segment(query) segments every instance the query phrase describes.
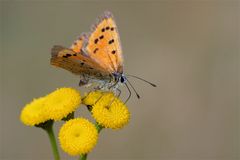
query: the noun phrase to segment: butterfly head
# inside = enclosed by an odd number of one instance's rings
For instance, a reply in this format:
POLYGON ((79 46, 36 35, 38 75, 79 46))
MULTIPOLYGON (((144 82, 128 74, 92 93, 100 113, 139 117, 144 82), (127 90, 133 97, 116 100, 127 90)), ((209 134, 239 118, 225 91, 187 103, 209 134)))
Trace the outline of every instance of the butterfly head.
POLYGON ((127 79, 125 75, 122 73, 118 73, 116 72, 112 74, 114 78, 114 81, 124 83, 126 83, 127 79))

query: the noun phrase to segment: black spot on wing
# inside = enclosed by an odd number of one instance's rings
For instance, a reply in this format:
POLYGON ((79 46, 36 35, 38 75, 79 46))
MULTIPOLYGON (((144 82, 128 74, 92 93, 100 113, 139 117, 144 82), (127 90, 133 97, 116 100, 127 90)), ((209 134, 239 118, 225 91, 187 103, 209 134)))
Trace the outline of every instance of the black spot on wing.
POLYGON ((110 53, 115 54, 116 52, 116 50, 114 50, 110 53))
POLYGON ((71 57, 73 55, 69 54, 67 54, 62 57, 66 58, 71 57))
POLYGON ((99 38, 99 39, 103 39, 104 37, 102 34, 99 38))
POLYGON ((114 39, 113 39, 108 42, 110 44, 112 44, 114 41, 114 39))
POLYGON ((95 53, 100 49, 96 48, 95 48, 93 52, 94 53, 95 53))
POLYGON ((99 39, 98 38, 94 40, 94 43, 97 44, 99 39))

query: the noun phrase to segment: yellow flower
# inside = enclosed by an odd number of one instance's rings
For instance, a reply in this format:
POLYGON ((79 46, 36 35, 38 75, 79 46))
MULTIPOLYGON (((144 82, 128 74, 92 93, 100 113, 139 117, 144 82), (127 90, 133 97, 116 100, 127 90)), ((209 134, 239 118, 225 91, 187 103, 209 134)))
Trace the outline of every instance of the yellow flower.
POLYGON ((48 107, 47 106, 46 111, 51 119, 57 121, 55 120, 60 120, 67 116, 69 114, 76 110, 79 106, 81 102, 80 92, 72 88, 60 88, 48 95, 47 98, 46 103, 48 107))
POLYGON ((44 122, 48 120, 60 120, 65 117, 69 114, 76 110, 79 105, 81 101, 80 93, 76 90, 71 88, 60 88, 46 96, 41 98, 35 99, 30 103, 25 106, 22 111, 20 116, 20 120, 26 125, 32 126, 37 125, 44 122))
MULTIPOLYGON (((92 114, 95 120, 101 125, 106 128, 119 129, 121 128, 129 122, 130 114, 127 107, 126 106, 123 102, 116 97, 115 97, 113 93, 107 92, 106 93, 102 93, 103 95, 101 99, 99 99, 97 103, 93 105, 92 112, 92 114)), ((90 96, 92 95, 89 95, 90 99, 92 98, 93 99, 97 97, 96 95, 97 93, 92 94, 95 96, 91 97, 90 96)))
POLYGON ((101 97, 104 92, 103 92, 99 90, 91 92, 86 95, 85 96, 83 99, 83 103, 86 105, 91 105, 91 106, 95 104, 97 100, 98 101, 100 97, 101 99, 101 97))
POLYGON ((20 119, 25 125, 32 126, 42 123, 48 120, 48 118, 45 111, 45 106, 46 98, 44 97, 40 97, 42 98, 35 99, 24 107, 21 113, 20 118, 20 119))
POLYGON ((89 152, 93 149, 97 142, 98 138, 98 133, 94 125, 86 119, 82 118, 78 118, 67 121, 61 128, 59 134, 59 139, 61 147, 64 151, 73 156, 85 154, 89 152))

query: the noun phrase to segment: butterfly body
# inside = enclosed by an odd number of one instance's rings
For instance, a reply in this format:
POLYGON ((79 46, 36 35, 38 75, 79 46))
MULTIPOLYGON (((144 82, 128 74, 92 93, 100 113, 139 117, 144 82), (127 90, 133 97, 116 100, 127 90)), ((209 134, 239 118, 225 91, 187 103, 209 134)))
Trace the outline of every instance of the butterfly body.
POLYGON ((119 36, 116 24, 112 14, 110 12, 106 11, 98 20, 96 24, 92 26, 91 33, 83 33, 75 42, 70 48, 66 48, 62 46, 55 45, 52 49, 51 56, 51 64, 58 67, 65 69, 75 74, 80 76, 79 86, 91 86, 93 85, 97 88, 105 90, 115 90, 122 83, 126 83, 126 78, 123 73, 123 59, 119 36))

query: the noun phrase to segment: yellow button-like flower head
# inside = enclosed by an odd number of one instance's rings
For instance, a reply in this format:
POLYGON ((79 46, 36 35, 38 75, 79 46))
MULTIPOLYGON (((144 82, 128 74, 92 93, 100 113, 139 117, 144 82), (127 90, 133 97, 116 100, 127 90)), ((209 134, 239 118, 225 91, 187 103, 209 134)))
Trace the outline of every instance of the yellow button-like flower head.
POLYGON ((32 126, 37 125, 41 123, 43 123, 49 120, 60 120, 67 116, 69 114, 75 111, 80 104, 81 100, 80 94, 77 90, 70 88, 60 88, 46 96, 41 98, 35 99, 30 103, 25 106, 22 111, 20 117, 21 121, 26 125, 32 126))
POLYGON ((97 142, 98 138, 98 133, 94 125, 86 119, 82 118, 78 118, 67 121, 61 128, 59 134, 59 138, 60 144, 62 149, 70 155, 72 155, 72 156, 85 154, 89 152, 93 149, 97 142))
MULTIPOLYGON (((116 97, 115 97, 113 93, 109 92, 101 93, 103 94, 101 98, 94 104, 92 110, 92 114, 95 120, 101 125, 106 128, 119 129, 121 128, 129 122, 130 116, 128 109, 124 103, 116 97)), ((93 94, 96 98, 96 93, 93 94)), ((89 95, 90 97, 91 95, 91 94, 89 95)))
POLYGON ((46 103, 48 107, 46 108, 46 112, 48 112, 50 119, 55 120, 60 120, 67 116, 69 114, 76 110, 79 106, 81 102, 81 99, 80 94, 77 90, 70 88, 61 88, 59 89, 58 89, 47 96, 47 100, 46 103))
POLYGON ((83 103, 86 105, 90 105, 91 106, 95 104, 101 97, 104 92, 103 92, 99 90, 95 91, 94 91, 87 94, 83 99, 83 103))
POLYGON ((25 125, 32 126, 42 123, 50 119, 48 117, 46 114, 45 110, 45 106, 46 98, 44 97, 36 99, 35 99, 30 103, 25 106, 22 111, 20 117, 20 119, 25 125))

